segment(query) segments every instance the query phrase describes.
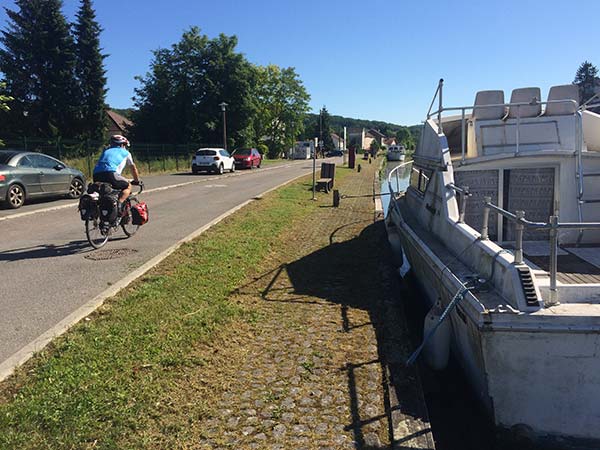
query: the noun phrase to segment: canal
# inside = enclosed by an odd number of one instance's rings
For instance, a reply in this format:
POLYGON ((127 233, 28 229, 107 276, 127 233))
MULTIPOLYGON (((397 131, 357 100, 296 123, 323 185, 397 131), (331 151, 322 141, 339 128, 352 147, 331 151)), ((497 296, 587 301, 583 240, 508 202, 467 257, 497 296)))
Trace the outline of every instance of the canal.
MULTIPOLYGON (((441 371, 434 371, 419 361, 418 369, 430 418, 432 430, 436 443, 436 450, 534 450, 528 442, 508 442, 499 435, 485 412, 476 399, 456 361, 451 357, 448 367, 441 371)), ((412 345, 414 349, 421 343, 423 335, 422 328, 424 318, 427 312, 424 301, 422 301, 423 294, 411 272, 401 279, 401 287, 398 297, 402 303, 411 331, 412 345)), ((408 165, 398 170, 398 177, 392 177, 390 182, 404 190, 408 187, 411 169, 408 165)), ((381 193, 389 193, 388 176, 391 170, 402 162, 387 162, 381 185, 381 193)), ((385 214, 387 214, 389 196, 385 195, 382 199, 385 214)))

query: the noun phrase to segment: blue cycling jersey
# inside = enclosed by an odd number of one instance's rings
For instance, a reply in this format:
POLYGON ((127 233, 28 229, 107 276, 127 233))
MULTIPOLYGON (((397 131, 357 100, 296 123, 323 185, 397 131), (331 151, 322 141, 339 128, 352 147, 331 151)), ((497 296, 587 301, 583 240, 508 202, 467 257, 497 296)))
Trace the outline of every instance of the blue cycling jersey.
POLYGON ((94 174, 106 172, 114 172, 120 175, 126 165, 133 165, 133 160, 131 154, 128 150, 122 147, 112 147, 104 150, 93 171, 94 174))

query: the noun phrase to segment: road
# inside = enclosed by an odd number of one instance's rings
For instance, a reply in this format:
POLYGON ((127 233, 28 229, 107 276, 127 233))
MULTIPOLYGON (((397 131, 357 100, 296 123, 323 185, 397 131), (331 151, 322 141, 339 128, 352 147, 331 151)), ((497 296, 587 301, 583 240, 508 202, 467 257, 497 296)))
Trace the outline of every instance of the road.
MULTIPOLYGON (((300 175, 312 173, 312 161, 297 161, 223 176, 182 174, 157 176, 145 179, 147 191, 140 197, 149 204, 150 221, 131 239, 120 239, 123 235, 121 231, 102 249, 93 251, 87 242, 83 225, 73 201, 63 200, 27 205, 16 211, 0 210, 0 293, 0 365, 53 327, 70 314, 136 269, 196 230, 238 205, 268 190, 300 175)), ((336 162, 340 163, 342 158, 334 158, 336 162)))

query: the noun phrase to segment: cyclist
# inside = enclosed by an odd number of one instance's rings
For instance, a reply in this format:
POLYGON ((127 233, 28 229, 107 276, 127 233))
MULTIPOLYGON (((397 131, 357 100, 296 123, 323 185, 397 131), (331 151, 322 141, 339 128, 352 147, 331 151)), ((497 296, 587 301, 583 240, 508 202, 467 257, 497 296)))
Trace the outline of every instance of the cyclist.
POLYGON ((121 135, 113 135, 110 139, 110 144, 108 148, 104 150, 95 167, 93 173, 93 182, 101 182, 110 183, 113 189, 120 189, 121 191, 118 201, 119 213, 122 209, 123 202, 127 199, 131 192, 132 187, 130 182, 125 178, 121 174, 125 167, 129 166, 133 175, 133 180, 136 184, 139 183, 139 173, 131 155, 127 148, 130 144, 127 138, 121 135))

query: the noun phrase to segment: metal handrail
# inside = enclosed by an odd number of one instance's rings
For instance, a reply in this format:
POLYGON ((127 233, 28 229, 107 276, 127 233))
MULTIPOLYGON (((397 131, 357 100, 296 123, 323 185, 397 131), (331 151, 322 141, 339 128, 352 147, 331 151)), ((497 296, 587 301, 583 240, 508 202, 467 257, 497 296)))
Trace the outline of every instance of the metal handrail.
POLYGON ((459 211, 459 216, 458 223, 464 223, 464 221, 466 210, 466 206, 468 198, 472 196, 469 189, 469 186, 463 186, 461 187, 457 186, 453 183, 449 183, 446 187, 452 189, 456 192, 463 194, 460 196, 459 211))
POLYGON ((388 185, 390 194, 392 199, 396 197, 397 196, 395 195, 400 193, 399 188, 400 183, 399 182, 399 177, 398 170, 408 165, 413 163, 413 161, 412 160, 400 164, 390 171, 388 175, 388 185), (393 185, 391 181, 393 175, 395 176, 396 180, 396 185, 398 188, 398 192, 395 191, 393 185))
POLYGON ((489 213, 492 210, 515 223, 515 242, 514 265, 523 264, 523 233, 525 228, 537 230, 549 230, 550 260, 550 298, 548 305, 554 305, 559 303, 557 283, 558 230, 563 229, 596 229, 600 230, 600 222, 558 222, 558 216, 554 215, 550 216, 549 222, 534 222, 526 220, 524 211, 516 211, 514 214, 491 203, 491 197, 484 197, 483 223, 481 233, 481 239, 485 240, 489 239, 489 213))

